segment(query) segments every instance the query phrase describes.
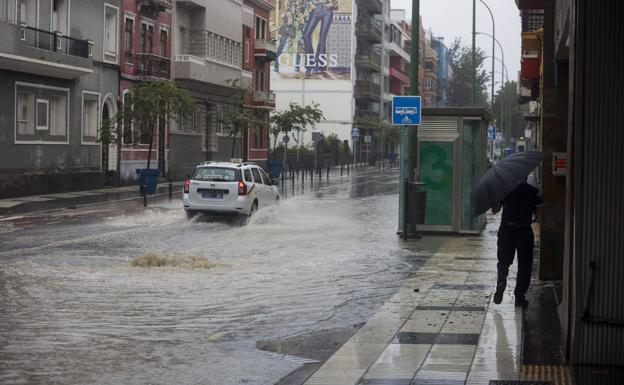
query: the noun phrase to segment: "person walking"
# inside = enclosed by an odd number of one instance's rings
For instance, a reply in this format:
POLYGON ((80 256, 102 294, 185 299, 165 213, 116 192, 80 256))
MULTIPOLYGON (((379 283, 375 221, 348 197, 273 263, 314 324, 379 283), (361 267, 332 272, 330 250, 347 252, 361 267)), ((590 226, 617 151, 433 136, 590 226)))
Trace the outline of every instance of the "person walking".
POLYGON ((497 284, 494 296, 494 304, 502 303, 503 294, 506 287, 509 268, 513 261, 516 250, 518 255, 518 267, 515 291, 515 306, 525 307, 529 305, 525 295, 529 287, 533 263, 534 234, 531 226, 534 213, 541 220, 543 205, 543 199, 538 189, 524 181, 519 185, 496 206, 491 210, 495 214, 503 209, 501 224, 498 231, 497 256, 498 261, 497 268, 497 284))

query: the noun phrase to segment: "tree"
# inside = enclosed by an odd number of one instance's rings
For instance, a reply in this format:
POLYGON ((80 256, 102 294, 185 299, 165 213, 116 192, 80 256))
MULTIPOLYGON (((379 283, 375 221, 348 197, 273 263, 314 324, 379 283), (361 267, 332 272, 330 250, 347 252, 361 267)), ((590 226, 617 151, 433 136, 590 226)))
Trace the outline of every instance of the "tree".
MULTIPOLYGON (((449 82, 448 97, 448 106, 453 107, 462 107, 471 106, 473 69, 472 62, 472 49, 469 45, 464 45, 460 38, 456 38, 452 44, 448 51, 448 59, 452 72, 452 76, 449 82)), ((476 66, 477 70, 476 83, 477 90, 475 104, 476 106, 487 107, 488 105, 487 85, 489 81, 488 72, 483 67, 486 55, 482 50, 477 49, 476 54, 476 66)))
MULTIPOLYGON (((257 118, 253 109, 249 107, 247 103, 249 99, 253 97, 253 90, 247 87, 241 85, 239 79, 235 79, 226 81, 230 87, 234 88, 234 92, 230 98, 230 106, 224 110, 223 115, 216 120, 222 124, 228 136, 232 141, 231 158, 234 157, 237 138, 242 131, 243 135, 249 127, 257 128, 258 124, 262 124, 261 120, 257 118)), ((244 159, 247 155, 243 154, 244 159)))
POLYGON ((501 89, 496 92, 494 100, 493 113, 497 126, 497 130, 504 133, 505 145, 508 145, 512 137, 518 138, 524 136, 524 130, 526 121, 518 103, 517 83, 513 81, 511 82, 506 82, 501 89))
POLYGON ((280 133, 294 132, 293 138, 298 146, 298 134, 305 131, 309 127, 313 129, 317 123, 325 117, 319 108, 319 104, 315 103, 310 104, 303 107, 295 102, 291 102, 287 110, 274 111, 270 117, 271 133, 274 138, 273 147, 275 151, 277 140, 280 133))
POLYGON ((192 113, 196 103, 192 96, 185 90, 177 86, 174 82, 168 81, 142 81, 135 86, 130 101, 130 106, 126 106, 120 113, 117 121, 136 121, 141 129, 141 135, 145 135, 149 137, 149 145, 147 165, 148 170, 150 167, 154 136, 158 121, 162 117, 166 117, 180 121, 179 120, 186 115, 192 113))

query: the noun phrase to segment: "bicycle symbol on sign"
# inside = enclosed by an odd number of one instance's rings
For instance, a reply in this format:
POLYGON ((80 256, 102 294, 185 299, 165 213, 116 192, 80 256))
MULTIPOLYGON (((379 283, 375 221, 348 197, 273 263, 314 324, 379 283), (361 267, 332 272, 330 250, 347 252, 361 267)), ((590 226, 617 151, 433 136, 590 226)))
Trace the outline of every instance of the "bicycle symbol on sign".
POLYGON ((407 116, 406 116, 402 119, 402 123, 407 124, 413 123, 412 122, 412 120, 407 116))

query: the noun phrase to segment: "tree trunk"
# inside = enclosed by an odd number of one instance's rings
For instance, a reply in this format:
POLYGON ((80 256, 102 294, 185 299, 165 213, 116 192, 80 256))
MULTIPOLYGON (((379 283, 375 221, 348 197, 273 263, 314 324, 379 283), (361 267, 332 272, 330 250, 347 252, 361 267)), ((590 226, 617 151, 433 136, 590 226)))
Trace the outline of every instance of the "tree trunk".
POLYGON ((231 159, 235 158, 234 157, 236 141, 237 133, 235 132, 233 136, 232 143, 231 155, 231 159))
POLYGON ((154 132, 156 124, 156 122, 153 122, 150 129, 150 140, 148 153, 147 166, 146 168, 148 169, 150 168, 151 160, 151 155, 153 146, 154 132))

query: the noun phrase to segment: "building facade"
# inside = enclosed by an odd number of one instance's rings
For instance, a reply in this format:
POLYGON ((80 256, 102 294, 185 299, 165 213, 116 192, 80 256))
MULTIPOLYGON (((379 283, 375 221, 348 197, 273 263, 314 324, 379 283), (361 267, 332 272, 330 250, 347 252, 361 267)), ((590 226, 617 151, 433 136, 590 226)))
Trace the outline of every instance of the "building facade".
POLYGON ((3 2, 0 6, 0 81, 1 106, 0 113, 0 190, 3 196, 23 195, 24 191, 39 193, 70 188, 88 188, 105 184, 118 168, 117 148, 113 145, 102 145, 99 140, 100 125, 104 119, 113 119, 116 112, 119 92, 119 62, 121 54, 119 44, 120 0, 73 1, 65 0, 16 0, 3 2))
MULTIPOLYGON (((129 105, 132 95, 132 89, 139 81, 167 81, 170 76, 171 54, 171 11, 172 5, 169 0, 122 0, 122 11, 120 27, 121 44, 119 93, 121 107, 129 105)), ((150 142, 152 146, 150 168, 159 168, 161 176, 168 176, 170 153, 169 133, 167 121, 164 117, 159 121, 154 133, 150 133, 149 127, 132 121, 125 121, 122 128, 120 178, 126 182, 137 178, 136 169, 141 169, 147 166, 150 142)))
POLYGON ((445 44, 443 37, 437 37, 432 34, 431 40, 432 48, 437 54, 438 61, 436 74, 437 80, 437 107, 446 107, 448 104, 448 89, 451 76, 451 71, 448 59, 448 49, 445 44))
POLYGON ((439 64, 438 53, 434 48, 432 43, 433 37, 430 32, 426 34, 424 51, 425 55, 425 71, 423 88, 422 101, 424 108, 435 107, 438 103, 438 68, 439 64))

